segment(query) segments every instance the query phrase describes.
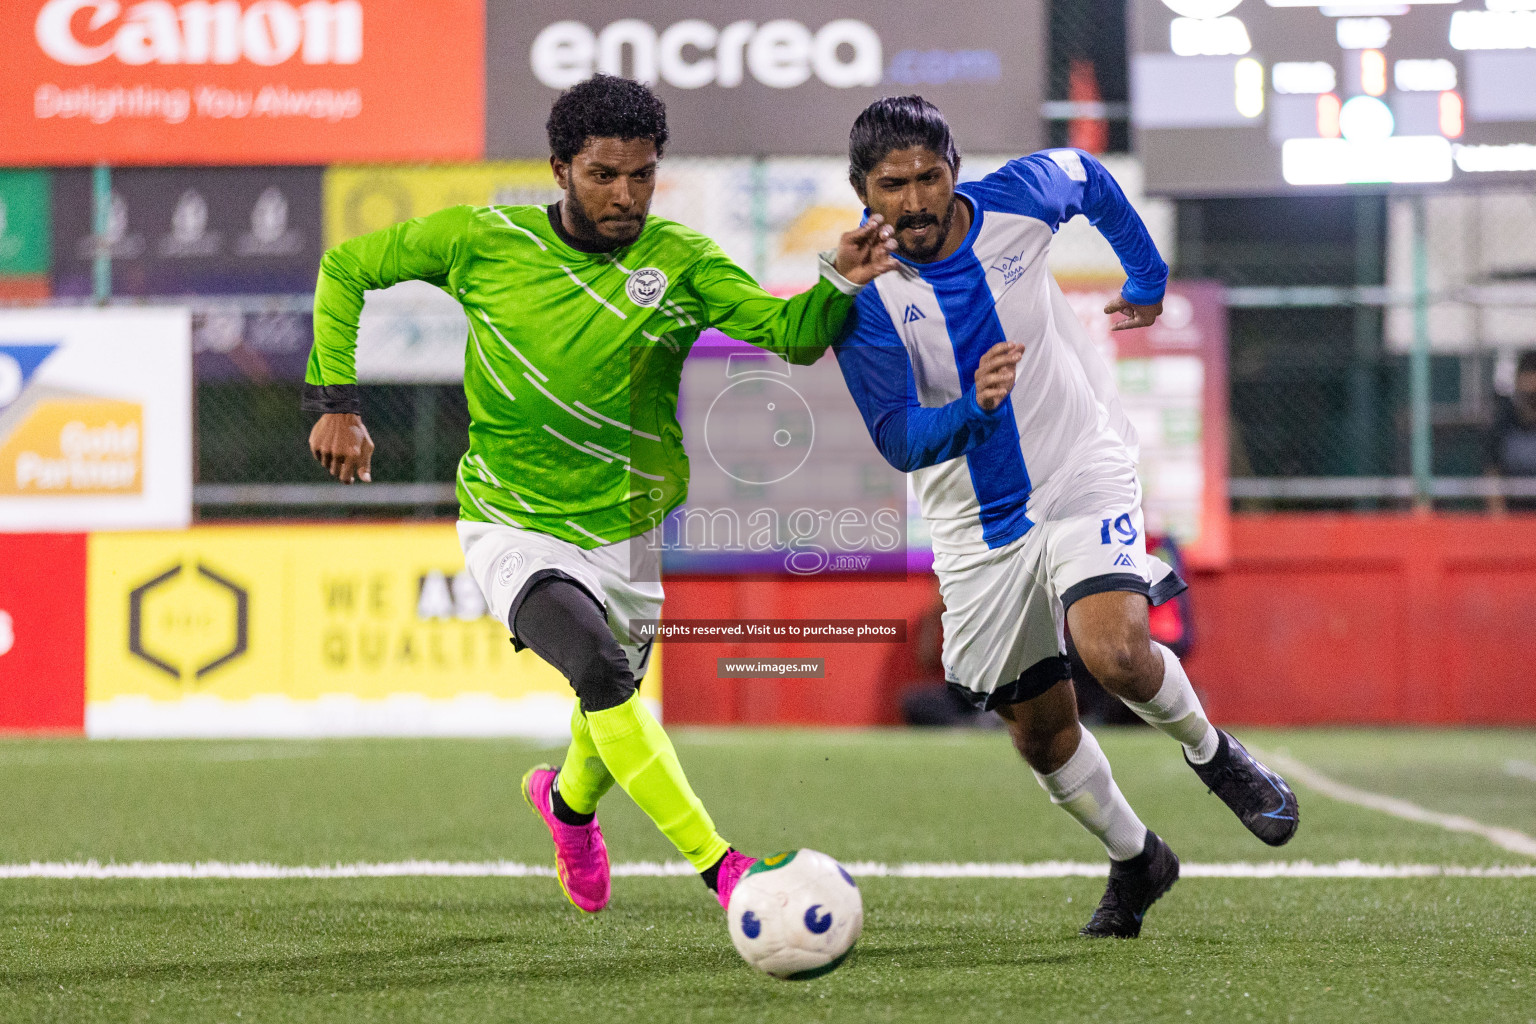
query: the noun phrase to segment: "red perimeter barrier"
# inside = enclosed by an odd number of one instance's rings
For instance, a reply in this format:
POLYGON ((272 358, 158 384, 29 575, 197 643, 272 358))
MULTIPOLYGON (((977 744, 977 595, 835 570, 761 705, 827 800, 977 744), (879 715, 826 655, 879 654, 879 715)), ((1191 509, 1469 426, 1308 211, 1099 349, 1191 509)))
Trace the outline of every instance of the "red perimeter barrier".
POLYGON ((1194 579, 1195 648, 1187 667, 1214 716, 1225 721, 1271 724, 1373 723, 1436 724, 1536 724, 1536 516, 1384 515, 1235 515, 1231 564, 1223 571, 1197 573, 1194 579))
MULTIPOLYGON (((1222 722, 1276 725, 1343 723, 1444 724, 1536 724, 1536 516, 1274 514, 1233 516, 1231 560, 1225 569, 1192 574, 1194 646, 1187 668, 1213 716, 1222 722)), ((896 696, 910 679, 917 619, 937 594, 932 576, 915 576, 903 582, 747 582, 673 577, 667 581, 667 618, 907 618, 908 644, 669 644, 664 655, 665 713, 670 723, 758 723, 868 725, 896 722, 896 696), (827 678, 795 680, 717 680, 715 657, 825 657, 827 678)))
POLYGON ((0 534, 0 730, 61 730, 78 732, 84 729, 86 536, 82 534, 0 534))

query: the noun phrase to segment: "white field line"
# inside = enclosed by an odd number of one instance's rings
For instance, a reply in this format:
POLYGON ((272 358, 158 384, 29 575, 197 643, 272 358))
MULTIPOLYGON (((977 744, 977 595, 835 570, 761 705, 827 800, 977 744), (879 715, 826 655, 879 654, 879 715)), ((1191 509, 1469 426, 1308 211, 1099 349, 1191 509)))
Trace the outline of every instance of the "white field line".
POLYGON ((1536 838, 1514 829, 1486 825, 1465 816, 1446 814, 1430 810, 1406 800, 1362 790, 1337 781, 1284 754, 1266 752, 1262 756, 1268 763, 1288 776, 1331 798, 1381 812, 1402 819, 1431 825, 1450 831, 1477 835, 1508 851, 1530 857, 1536 857, 1536 838))
MULTIPOLYGON (((267 863, 106 863, 88 861, 0 864, 0 879, 348 879, 408 877, 516 878, 555 876, 552 866, 506 861, 478 862, 415 861, 339 864, 328 866, 286 866, 267 863)), ((1390 879, 1443 877, 1458 878, 1536 878, 1536 865, 1477 867, 1425 864, 1373 864, 1353 860, 1321 865, 1307 861, 1283 862, 1184 863, 1181 867, 1182 878, 1255 878, 1390 879)), ((1074 877, 1103 878, 1107 869, 1105 863, 1050 861, 1027 863, 916 863, 888 864, 864 861, 845 864, 856 877, 959 879, 1056 879, 1074 877)), ((691 877, 695 871, 685 862, 632 862, 612 865, 612 875, 620 877, 691 877)))

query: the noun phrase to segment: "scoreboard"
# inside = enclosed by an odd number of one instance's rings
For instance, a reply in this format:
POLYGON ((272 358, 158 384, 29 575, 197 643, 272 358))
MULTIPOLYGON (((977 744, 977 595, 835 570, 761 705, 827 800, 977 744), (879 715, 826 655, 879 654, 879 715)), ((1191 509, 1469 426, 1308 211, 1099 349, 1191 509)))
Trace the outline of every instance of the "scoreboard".
POLYGON ((1147 192, 1173 195, 1276 194, 1341 189, 1347 186, 1466 188, 1536 183, 1536 0, 1336 0, 1130 0, 1131 114, 1137 149, 1144 162, 1147 192))

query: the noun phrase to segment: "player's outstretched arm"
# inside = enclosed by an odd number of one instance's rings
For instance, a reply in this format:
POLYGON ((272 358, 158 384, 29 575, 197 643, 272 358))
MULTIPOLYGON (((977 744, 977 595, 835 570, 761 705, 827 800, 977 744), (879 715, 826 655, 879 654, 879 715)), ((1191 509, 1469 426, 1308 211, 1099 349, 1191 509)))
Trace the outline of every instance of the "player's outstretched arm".
POLYGON ((710 325, 735 338, 774 352, 793 364, 808 365, 817 361, 837 337, 860 290, 874 278, 896 266, 891 228, 876 216, 860 227, 842 235, 837 250, 822 255, 819 261, 820 279, 815 287, 786 300, 771 295, 716 248, 698 263, 688 286, 701 301, 710 325))
POLYGON ((1126 317, 1112 325, 1112 330, 1126 330, 1148 326, 1159 316, 1169 270, 1139 215, 1107 169, 1092 155, 1076 149, 1053 149, 1012 161, 998 173, 1005 181, 1009 181, 1032 215, 1041 217, 1055 228, 1079 214, 1086 216, 1112 246, 1128 278, 1120 296, 1105 309, 1106 314, 1125 313, 1126 317))
POLYGON ((357 481, 371 483, 371 457, 375 449, 369 433, 360 415, 353 413, 323 414, 312 429, 309 440, 312 455, 334 477, 346 485, 357 481))

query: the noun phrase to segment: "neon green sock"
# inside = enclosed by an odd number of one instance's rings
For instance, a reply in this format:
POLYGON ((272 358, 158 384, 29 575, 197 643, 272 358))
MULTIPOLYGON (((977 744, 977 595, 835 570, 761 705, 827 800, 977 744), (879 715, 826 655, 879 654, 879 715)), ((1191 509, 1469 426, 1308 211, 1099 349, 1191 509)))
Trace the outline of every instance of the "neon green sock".
POLYGON ((600 800, 614 784, 615 779, 604 764, 592 739, 589 726, 578 702, 574 708, 571 723, 572 740, 559 773, 557 787, 563 802, 578 814, 594 813, 600 800))
POLYGON ((714 829, 713 822, 687 781, 671 741, 659 723, 636 695, 620 706, 586 714, 591 739, 612 776, 696 870, 703 871, 723 857, 730 847, 714 829))

